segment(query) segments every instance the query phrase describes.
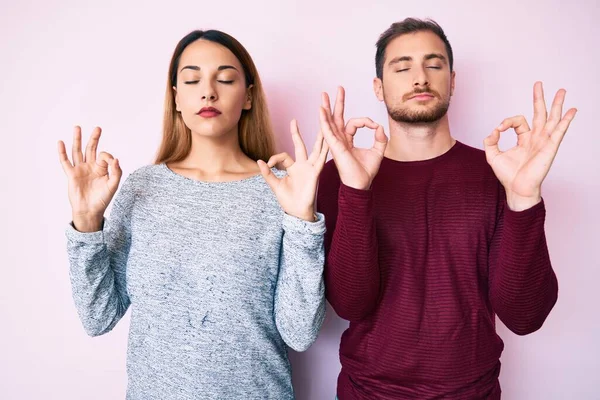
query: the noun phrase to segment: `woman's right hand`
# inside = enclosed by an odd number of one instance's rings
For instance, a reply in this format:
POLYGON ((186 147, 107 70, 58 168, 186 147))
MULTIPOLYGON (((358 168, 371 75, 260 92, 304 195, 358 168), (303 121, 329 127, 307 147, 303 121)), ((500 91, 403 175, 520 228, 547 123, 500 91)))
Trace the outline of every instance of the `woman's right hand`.
POLYGON ((58 141, 58 148, 59 158, 68 180, 68 193, 73 215, 73 223, 76 229, 82 232, 92 232, 101 230, 105 211, 117 190, 122 174, 118 160, 108 153, 102 151, 97 157, 96 153, 102 129, 98 127, 94 129, 86 147, 85 157, 82 152, 81 141, 81 128, 77 125, 74 130, 72 152, 72 164, 68 157, 64 142, 58 141))

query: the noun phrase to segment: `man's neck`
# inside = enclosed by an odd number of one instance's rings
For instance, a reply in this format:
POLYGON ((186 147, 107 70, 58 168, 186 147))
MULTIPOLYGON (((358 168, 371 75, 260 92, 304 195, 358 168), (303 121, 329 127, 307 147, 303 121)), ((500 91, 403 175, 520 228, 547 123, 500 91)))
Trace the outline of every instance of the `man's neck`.
POLYGON ((418 161, 430 159, 437 157, 445 153, 453 147, 456 141, 451 135, 449 128, 448 117, 446 116, 436 122, 419 124, 398 122, 393 120, 389 117, 390 135, 390 139, 385 151, 385 157, 393 160, 402 161, 418 161))

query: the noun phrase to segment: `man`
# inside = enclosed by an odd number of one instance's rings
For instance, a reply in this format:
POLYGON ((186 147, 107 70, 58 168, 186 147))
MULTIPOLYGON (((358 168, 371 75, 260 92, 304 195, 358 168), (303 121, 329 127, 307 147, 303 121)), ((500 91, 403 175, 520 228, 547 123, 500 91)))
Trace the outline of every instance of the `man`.
POLYGON ((455 85, 452 48, 439 24, 410 18, 392 25, 377 41, 375 95, 387 106, 390 129, 389 144, 381 126, 366 118, 343 121, 344 91, 340 88, 333 114, 329 107, 329 99, 325 93, 320 123, 333 157, 321 175, 318 199, 319 211, 325 214, 327 227, 326 295, 338 315, 351 322, 341 339, 340 356, 342 366, 337 389, 339 400, 408 399, 499 399, 500 356, 504 346, 495 329, 495 314, 516 334, 523 335, 539 330, 557 300, 557 281, 550 262, 544 232, 545 210, 540 188, 576 110, 562 114, 565 91, 559 90, 547 115, 541 82, 534 86, 534 116, 531 130, 524 116, 507 119, 484 140, 485 152, 458 142, 450 134, 447 112, 455 85), (363 149, 353 147, 353 136, 361 126, 376 130, 374 147, 363 149), (513 127, 518 135, 517 146, 503 153, 498 149, 499 134, 513 127))

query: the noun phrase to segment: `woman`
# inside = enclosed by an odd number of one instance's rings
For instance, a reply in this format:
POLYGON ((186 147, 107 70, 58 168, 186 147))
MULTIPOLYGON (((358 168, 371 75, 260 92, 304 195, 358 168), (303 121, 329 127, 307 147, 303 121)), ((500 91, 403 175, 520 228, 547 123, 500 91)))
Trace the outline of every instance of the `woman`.
POLYGON ((179 42, 171 60, 165 106, 164 135, 155 165, 143 167, 131 174, 122 185, 106 223, 103 215, 117 189, 122 172, 118 160, 108 153, 96 154, 101 129, 94 129, 83 156, 80 128, 75 129, 71 164, 63 142, 59 142, 59 155, 68 180, 73 219, 67 230, 71 279, 76 307, 87 333, 95 337, 111 330, 132 304, 128 352, 128 399, 292 399, 293 393, 286 344, 299 352, 307 349, 316 338, 324 317, 323 251, 324 219, 313 212, 317 179, 326 159, 327 147, 320 134, 309 158, 294 120, 291 127, 296 156, 295 161, 285 153, 272 156, 272 138, 264 92, 254 64, 244 47, 225 32, 213 31, 193 31, 179 42), (279 162, 287 169, 287 173, 272 168, 279 162))

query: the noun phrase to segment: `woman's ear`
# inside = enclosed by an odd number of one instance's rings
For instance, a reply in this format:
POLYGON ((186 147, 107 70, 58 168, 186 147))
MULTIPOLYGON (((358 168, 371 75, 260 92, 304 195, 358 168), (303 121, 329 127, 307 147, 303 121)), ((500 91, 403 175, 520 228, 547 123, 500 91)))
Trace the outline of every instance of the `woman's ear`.
POLYGON ((176 111, 181 112, 180 107, 179 109, 178 98, 177 88, 174 85, 172 88, 174 92, 174 99, 176 106, 176 111))
POLYGON ((243 107, 244 110, 250 110, 252 107, 252 91, 253 85, 249 85, 247 89, 246 90, 246 100, 243 107))

